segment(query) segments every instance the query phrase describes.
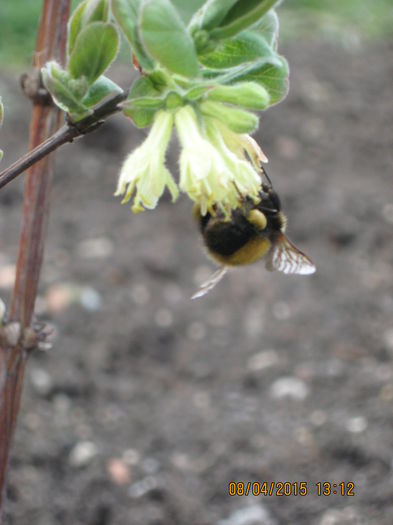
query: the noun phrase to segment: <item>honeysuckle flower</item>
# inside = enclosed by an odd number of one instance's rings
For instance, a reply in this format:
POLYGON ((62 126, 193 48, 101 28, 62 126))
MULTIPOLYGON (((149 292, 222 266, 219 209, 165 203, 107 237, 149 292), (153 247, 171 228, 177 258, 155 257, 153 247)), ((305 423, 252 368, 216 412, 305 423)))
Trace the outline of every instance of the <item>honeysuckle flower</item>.
MULTIPOLYGON (((224 125, 219 125, 215 119, 206 118, 206 130, 211 142, 220 153, 226 164, 233 176, 233 185, 237 194, 237 198, 239 198, 238 192, 251 198, 257 199, 261 188, 261 175, 256 171, 255 166, 245 159, 244 151, 249 142, 247 142, 243 135, 239 135, 231 131, 224 125), (232 149, 228 148, 228 143, 232 145, 232 149)), ((260 171, 259 164, 258 171, 260 171)))
MULTIPOLYGON (((175 116, 175 124, 182 148, 180 159, 180 189, 188 194, 190 198, 200 205, 202 214, 212 210, 215 205, 228 215, 230 210, 239 206, 239 191, 246 195, 256 198, 260 189, 261 180, 259 175, 251 163, 246 160, 243 153, 244 147, 238 146, 239 155, 231 151, 223 138, 222 133, 226 128, 216 126, 216 121, 207 117, 198 117, 194 109, 188 105, 178 110, 175 116)), ((233 141, 236 134, 231 132, 230 137, 233 141)), ((241 134, 238 141, 245 141, 241 134)))
POLYGON ((165 155, 171 136, 173 125, 173 117, 170 112, 160 111, 156 114, 150 133, 141 146, 131 153, 126 159, 121 170, 115 196, 124 195, 122 204, 128 202, 135 193, 132 209, 136 214, 146 208, 151 209, 155 208, 166 187, 170 190, 173 202, 177 199, 179 192, 177 186, 165 165, 165 155))

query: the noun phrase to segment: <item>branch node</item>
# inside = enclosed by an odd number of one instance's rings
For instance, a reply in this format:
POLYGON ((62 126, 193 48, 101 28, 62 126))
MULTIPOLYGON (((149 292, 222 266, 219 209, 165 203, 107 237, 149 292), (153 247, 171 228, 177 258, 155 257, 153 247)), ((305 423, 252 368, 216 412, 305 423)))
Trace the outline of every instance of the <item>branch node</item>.
POLYGON ((46 106, 54 106, 52 98, 50 94, 45 87, 42 80, 42 76, 40 70, 36 69, 32 75, 25 73, 21 75, 20 80, 20 84, 23 92, 35 105, 46 106))

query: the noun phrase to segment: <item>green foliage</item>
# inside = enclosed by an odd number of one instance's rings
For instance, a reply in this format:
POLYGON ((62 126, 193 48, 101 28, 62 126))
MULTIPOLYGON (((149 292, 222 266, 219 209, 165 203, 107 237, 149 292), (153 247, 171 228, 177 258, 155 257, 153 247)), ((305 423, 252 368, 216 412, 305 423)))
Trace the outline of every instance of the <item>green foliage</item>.
POLYGON ((147 54, 141 43, 138 31, 138 18, 142 0, 112 0, 112 11, 117 23, 122 30, 124 35, 131 47, 134 55, 141 67, 148 72, 152 71, 154 67, 154 62, 147 54))
MULTIPOLYGON (((225 122, 230 129, 238 133, 246 133, 257 129, 258 118, 246 110, 250 109, 263 110, 286 95, 288 83, 288 68, 285 60, 277 54, 278 19, 270 8, 278 0, 208 0, 198 11, 192 13, 201 3, 197 0, 178 12, 179 2, 168 0, 110 0, 111 12, 131 47, 135 64, 141 69, 144 76, 135 82, 124 105, 124 113, 139 127, 150 126, 159 110, 174 110, 191 102, 203 109, 202 113, 225 122), (187 27, 184 20, 190 20, 187 27)), ((65 70, 53 62, 43 70, 45 84, 60 107, 77 120, 89 113, 103 98, 121 89, 102 76, 118 53, 119 39, 116 28, 109 19, 109 0, 84 0, 74 12, 68 25, 68 64, 65 70)))
POLYGON ((246 108, 257 110, 264 110, 269 106, 270 98, 268 91, 262 86, 253 82, 239 82, 238 84, 231 86, 221 85, 209 90, 206 96, 208 100, 219 101, 229 103, 235 105, 242 106, 246 108))
POLYGON ((155 60, 169 71, 173 73, 187 77, 195 77, 198 73, 198 65, 195 47, 192 39, 175 7, 171 4, 170 0, 144 0, 140 14, 140 23, 139 28, 141 39, 145 48, 153 59, 155 60))
POLYGON ((204 115, 215 118, 223 123, 231 130, 236 133, 242 134, 243 133, 252 133, 257 129, 259 120, 257 116, 249 112, 223 104, 219 102, 205 101, 200 104, 201 111, 204 115))
POLYGON ((100 22, 93 22, 83 28, 76 38, 72 53, 69 60, 69 70, 71 75, 75 78, 83 76, 87 79, 88 83, 92 84, 100 75, 104 73, 116 56, 119 48, 119 37, 116 29, 113 24, 100 22))
POLYGON ((121 93, 121 89, 118 85, 108 78, 104 76, 100 76, 89 88, 87 92, 81 101, 84 106, 88 108, 92 108, 104 100, 111 96, 121 93))

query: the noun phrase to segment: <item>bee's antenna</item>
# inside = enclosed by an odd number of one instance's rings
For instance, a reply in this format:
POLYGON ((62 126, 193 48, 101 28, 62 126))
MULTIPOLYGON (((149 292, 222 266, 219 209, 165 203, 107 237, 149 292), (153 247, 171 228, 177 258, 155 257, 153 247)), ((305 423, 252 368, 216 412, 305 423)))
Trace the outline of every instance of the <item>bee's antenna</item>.
POLYGON ((235 181, 232 181, 233 184, 239 196, 241 201, 244 202, 245 198, 245 197, 241 192, 235 181))
POLYGON ((260 165, 262 172, 266 178, 269 184, 271 189, 273 188, 273 186, 269 176, 268 175, 263 165, 261 163, 260 165))

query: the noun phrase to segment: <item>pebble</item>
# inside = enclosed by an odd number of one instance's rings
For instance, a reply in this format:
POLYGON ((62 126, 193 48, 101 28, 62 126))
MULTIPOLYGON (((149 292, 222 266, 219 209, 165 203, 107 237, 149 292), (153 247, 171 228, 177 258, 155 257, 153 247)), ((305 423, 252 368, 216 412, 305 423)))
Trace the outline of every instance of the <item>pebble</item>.
POLYGON ((122 459, 118 458, 111 458, 107 464, 107 471, 112 482, 119 486, 123 486, 129 484, 131 480, 131 471, 128 465, 122 459))
POLYGON ((219 521, 217 525, 276 525, 277 521, 274 519, 266 508, 260 504, 254 504, 243 508, 235 510, 227 519, 219 521))
POLYGON ((253 371, 260 371, 269 368, 278 364, 279 358, 277 352, 273 350, 267 350, 262 352, 257 353, 250 357, 247 362, 247 366, 248 370, 253 371))
POLYGON ((89 465, 94 458, 98 453, 98 449, 95 443, 91 441, 80 441, 74 446, 69 455, 69 462, 72 467, 80 468, 89 465))
POLYGON ((124 462, 131 466, 136 465, 140 462, 140 456, 139 452, 135 449, 128 449, 124 451, 122 455, 122 460, 123 458, 124 462))
POLYGON ((73 302, 75 295, 75 291, 73 286, 67 283, 63 284, 55 284, 49 287, 46 294, 46 304, 47 308, 50 313, 55 314, 59 313, 65 310, 73 302))
POLYGON ((271 386, 270 393, 273 398, 279 399, 287 397, 298 400, 303 400, 307 397, 308 393, 308 387, 304 382, 297 378, 287 376, 289 377, 283 377, 275 381, 271 386))
POLYGON ((0 288, 6 289, 10 289, 13 287, 15 279, 16 269, 15 265, 5 265, 0 268, 0 288))
POLYGON ((321 519, 318 523, 318 525, 354 525, 360 523, 359 521, 360 517, 356 510, 352 507, 346 507, 346 508, 338 510, 335 509, 329 510, 322 515, 321 519))
POLYGON ((349 419, 346 423, 346 428, 349 432, 354 433, 361 433, 365 431, 368 425, 368 424, 367 420, 363 417, 361 416, 357 416, 359 417, 354 417, 349 419))
POLYGON ((32 368, 30 371, 30 377, 32 385, 35 390, 39 395, 43 396, 47 396, 51 391, 53 386, 53 382, 51 377, 48 372, 41 368, 32 368))
POLYGON ((155 489, 158 485, 157 478, 151 476, 147 476, 147 477, 139 481, 132 484, 129 490, 129 494, 131 498, 136 499, 141 497, 155 489))
POLYGON ((80 257, 88 259, 91 258, 97 259, 98 258, 107 258, 112 254, 114 249, 113 244, 111 240, 105 237, 97 237, 99 238, 87 239, 79 243, 77 247, 77 252, 80 257))
POLYGON ((84 287, 81 291, 79 299, 80 304, 85 310, 90 311, 97 311, 101 307, 102 301, 101 296, 94 288, 90 287, 84 287))

